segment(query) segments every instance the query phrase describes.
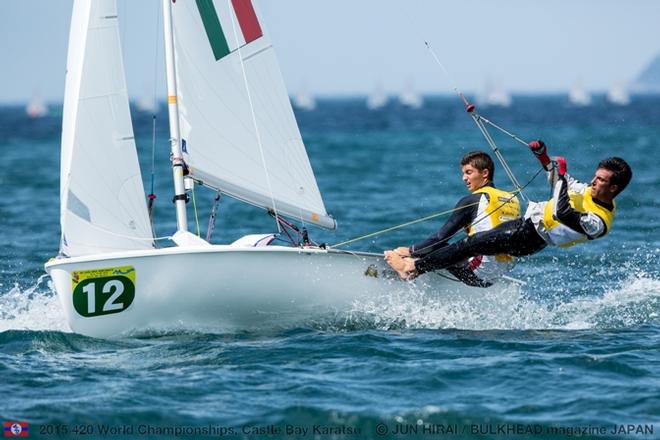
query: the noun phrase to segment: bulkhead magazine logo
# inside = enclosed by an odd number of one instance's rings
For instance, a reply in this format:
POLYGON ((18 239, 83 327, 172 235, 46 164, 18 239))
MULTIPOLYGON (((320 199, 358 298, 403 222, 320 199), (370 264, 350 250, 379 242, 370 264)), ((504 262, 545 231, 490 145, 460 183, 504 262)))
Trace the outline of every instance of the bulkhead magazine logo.
POLYGON ((4 430, 4 437, 25 437, 29 436, 29 424, 26 422, 9 421, 7 422, 3 422, 4 430))

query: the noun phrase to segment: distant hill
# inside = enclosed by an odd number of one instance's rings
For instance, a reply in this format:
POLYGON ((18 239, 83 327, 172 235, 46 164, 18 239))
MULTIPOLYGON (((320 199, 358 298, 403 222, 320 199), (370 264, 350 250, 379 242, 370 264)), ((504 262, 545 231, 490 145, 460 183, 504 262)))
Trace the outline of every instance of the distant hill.
POLYGON ((660 93, 660 53, 648 65, 635 80, 631 86, 631 90, 636 93, 660 93))

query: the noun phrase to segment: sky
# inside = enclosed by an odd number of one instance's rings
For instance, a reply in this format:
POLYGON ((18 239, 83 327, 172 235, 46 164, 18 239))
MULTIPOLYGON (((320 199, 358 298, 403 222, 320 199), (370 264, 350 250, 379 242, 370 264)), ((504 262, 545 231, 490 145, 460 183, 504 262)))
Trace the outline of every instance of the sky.
MULTIPOLYGON (((448 94, 456 87, 466 91, 480 91, 488 81, 514 93, 563 93, 578 81, 591 91, 604 91, 615 84, 632 81, 660 51, 660 0, 253 0, 278 55, 284 79, 291 94, 306 90, 316 95, 366 95, 378 87, 395 94, 409 85, 421 93, 448 94), (428 40, 448 73, 443 72, 424 45, 428 40)), ((1 0, 0 46, 4 61, 1 71, 0 103, 26 102, 36 95, 50 102, 61 102, 64 94, 64 76, 72 0, 1 0)), ((156 95, 165 98, 160 0, 117 0, 129 93, 134 100, 156 95)))

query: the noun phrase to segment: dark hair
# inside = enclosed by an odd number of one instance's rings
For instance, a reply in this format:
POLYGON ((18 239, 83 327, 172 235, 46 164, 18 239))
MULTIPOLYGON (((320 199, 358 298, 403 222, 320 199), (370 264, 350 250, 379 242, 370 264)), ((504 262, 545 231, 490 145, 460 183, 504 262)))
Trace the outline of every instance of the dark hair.
POLYGON ((461 160, 461 166, 470 165, 474 167, 481 172, 486 168, 489 172, 489 179, 492 181, 494 178, 494 164, 490 156, 486 153, 482 151, 473 151, 465 154, 461 160))
POLYGON ((626 188, 632 178, 632 170, 626 161, 619 157, 610 157, 599 162, 597 169, 604 169, 612 172, 613 173, 610 179, 610 185, 616 184, 618 187, 617 191, 613 196, 617 195, 626 188))

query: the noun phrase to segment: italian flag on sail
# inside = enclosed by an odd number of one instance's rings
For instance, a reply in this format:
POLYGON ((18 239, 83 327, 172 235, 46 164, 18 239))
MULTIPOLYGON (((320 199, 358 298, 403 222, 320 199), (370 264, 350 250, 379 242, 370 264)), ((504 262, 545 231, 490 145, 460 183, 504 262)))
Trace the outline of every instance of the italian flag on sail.
POLYGON ((251 42, 262 36, 262 31, 252 4, 250 0, 231 0, 231 7, 228 0, 220 0, 215 2, 211 0, 196 0, 196 4, 215 58, 219 60, 242 46, 251 42))

